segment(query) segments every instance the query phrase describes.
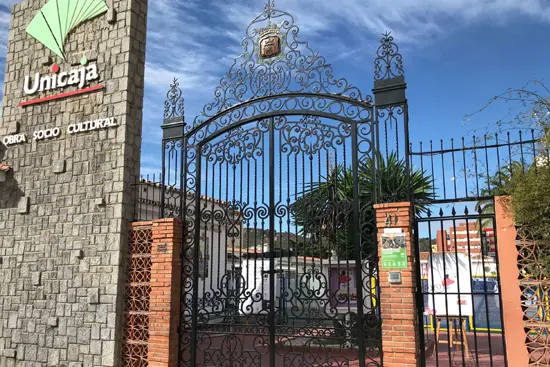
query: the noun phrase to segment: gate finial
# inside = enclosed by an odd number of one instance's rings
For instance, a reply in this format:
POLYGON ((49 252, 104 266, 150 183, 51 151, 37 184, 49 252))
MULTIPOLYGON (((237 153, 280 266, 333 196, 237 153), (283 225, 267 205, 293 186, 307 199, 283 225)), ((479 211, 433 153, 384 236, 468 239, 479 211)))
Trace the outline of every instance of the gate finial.
POLYGON ((390 31, 386 31, 382 36, 380 45, 377 51, 377 56, 374 63, 374 81, 388 79, 392 79, 404 75, 402 57, 390 31))
POLYGON ((183 93, 179 86, 179 81, 175 77, 167 93, 167 98, 165 102, 164 115, 165 120, 184 117, 184 102, 183 93))
POLYGON ((177 78, 174 78, 167 93, 167 98, 164 104, 164 120, 161 127, 163 130, 163 140, 179 139, 183 136, 186 124, 185 125, 184 112, 184 102, 183 93, 179 86, 179 82, 177 78))
MULTIPOLYGON (((405 91, 407 87, 405 81, 402 57, 390 31, 386 31, 382 36, 380 45, 378 49, 374 63, 374 87, 373 92, 375 96, 375 106, 378 108, 401 105, 406 102, 405 91)), ((392 114, 389 114, 390 121, 396 117, 392 114)))
POLYGON ((264 8, 265 9, 264 12, 265 14, 268 18, 269 22, 271 21, 271 17, 274 11, 275 7, 274 0, 268 0, 264 8))
POLYGON ((269 11, 273 10, 275 6, 274 1, 275 0, 268 0, 267 4, 265 6, 265 10, 268 11, 269 11))

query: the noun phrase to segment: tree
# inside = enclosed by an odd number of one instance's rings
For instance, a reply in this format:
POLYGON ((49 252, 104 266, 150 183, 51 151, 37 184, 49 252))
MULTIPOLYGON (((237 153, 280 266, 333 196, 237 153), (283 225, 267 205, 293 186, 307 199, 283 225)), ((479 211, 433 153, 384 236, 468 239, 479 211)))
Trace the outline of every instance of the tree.
MULTIPOLYGON (((491 177, 487 177, 487 189, 484 195, 507 195, 511 197, 508 210, 513 214, 516 226, 521 237, 537 244, 525 256, 533 258, 533 262, 527 271, 533 276, 550 276, 550 184, 550 124, 550 90, 543 82, 534 80, 528 83, 521 89, 510 89, 506 92, 494 97, 484 106, 468 118, 485 110, 496 102, 501 101, 512 104, 507 116, 486 128, 488 132, 507 133, 513 130, 522 132, 531 131, 533 137, 537 140, 537 144, 526 146, 520 146, 519 151, 511 152, 509 158, 512 163, 491 177), (525 161, 525 155, 531 157, 532 161, 525 161), (527 153, 524 148, 530 149, 527 153)), ((478 210, 483 213, 494 213, 492 202, 483 201, 478 203, 478 210)))
POLYGON ((532 235, 543 240, 550 240, 550 165, 541 166, 531 165, 525 172, 521 171, 516 172, 511 182, 511 192, 512 198, 511 203, 511 207, 515 220, 517 226, 522 226, 527 227, 532 235))
MULTIPOLYGON (((353 240, 354 227, 353 218, 353 176, 351 167, 346 167, 339 165, 332 169, 329 174, 323 181, 309 183, 292 206, 291 211, 295 224, 301 227, 302 235, 308 235, 315 242, 326 240, 342 260, 355 258, 355 250, 353 240)), ((359 164, 358 171, 360 212, 359 214, 362 257, 372 259, 376 253, 376 218, 373 206, 376 197, 378 202, 388 202, 406 199, 408 195, 407 169, 405 160, 397 158, 397 154, 392 154, 385 159, 378 153, 375 157, 359 164)), ((431 179, 424 171, 416 170, 410 173, 410 188, 417 202, 432 200, 434 192, 431 179)), ((417 213, 424 211, 424 207, 416 206, 417 213)))
POLYGON ((520 237, 527 241, 531 241, 537 244, 530 250, 522 250, 527 252, 524 256, 532 259, 532 263, 525 268, 531 277, 550 277, 550 184, 550 165, 533 164, 525 170, 516 171, 511 181, 510 187, 511 199, 508 205, 508 210, 513 214, 516 227, 520 237))
POLYGON ((419 251, 422 252, 431 252, 432 242, 430 238, 420 238, 419 241, 419 251))
POLYGON ((318 241, 313 241, 310 239, 305 239, 297 238, 296 241, 292 240, 289 241, 289 244, 292 248, 292 253, 298 256, 303 256, 310 257, 321 258, 325 259, 331 257, 328 244, 324 240, 318 241))
MULTIPOLYGON (((486 180, 486 185, 480 192, 481 196, 505 196, 511 194, 512 186, 512 178, 516 172, 522 172, 523 166, 520 162, 515 161, 504 167, 486 180)), ((489 214, 495 214, 494 199, 487 199, 478 201, 475 208, 476 212, 484 215, 489 214)), ((479 228, 480 223, 476 222, 477 229, 480 230, 493 226, 493 221, 489 218, 481 220, 481 228, 479 228)))
POLYGON ((534 130, 537 137, 540 137, 547 145, 549 142, 548 135, 550 124, 550 90, 541 80, 533 80, 528 82, 522 88, 510 88, 505 92, 495 96, 489 100, 486 104, 472 114, 465 115, 468 121, 473 117, 485 111, 496 103, 501 102, 509 104, 508 112, 506 116, 492 124, 488 124, 484 123, 485 134, 502 133, 512 131, 519 131, 534 130))
MULTIPOLYGON (((509 156, 507 160, 511 163, 501 169, 493 175, 485 178, 487 182, 486 188, 482 190, 481 196, 509 195, 509 190, 507 189, 513 171, 517 170, 520 166, 524 168, 531 163, 525 161, 532 158, 534 163, 547 165, 550 159, 550 90, 542 81, 533 80, 528 82, 521 88, 510 88, 505 92, 495 96, 479 109, 473 113, 466 116, 467 120, 482 113, 499 102, 507 103, 509 107, 507 114, 502 118, 491 124, 483 123, 482 136, 478 135, 477 142, 485 143, 500 136, 498 143, 509 141, 511 132, 523 133, 523 139, 536 139, 538 144, 513 144, 508 151, 509 156)), ((477 209, 484 213, 494 213, 494 208, 490 202, 485 201, 479 203, 477 209)), ((483 159, 479 157, 476 163, 480 166, 484 165, 483 159)), ((477 133, 478 128, 473 131, 477 133)))

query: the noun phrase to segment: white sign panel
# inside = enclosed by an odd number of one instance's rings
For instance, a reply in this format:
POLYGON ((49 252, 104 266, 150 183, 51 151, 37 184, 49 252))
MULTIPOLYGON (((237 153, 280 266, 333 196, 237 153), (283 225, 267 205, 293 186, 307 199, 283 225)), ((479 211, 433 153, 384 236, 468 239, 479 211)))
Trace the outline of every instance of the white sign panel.
POLYGON ((433 254, 427 261, 428 266, 429 312, 437 316, 473 316, 472 297, 472 283, 469 259, 465 254, 460 253, 456 254, 450 254, 433 254))

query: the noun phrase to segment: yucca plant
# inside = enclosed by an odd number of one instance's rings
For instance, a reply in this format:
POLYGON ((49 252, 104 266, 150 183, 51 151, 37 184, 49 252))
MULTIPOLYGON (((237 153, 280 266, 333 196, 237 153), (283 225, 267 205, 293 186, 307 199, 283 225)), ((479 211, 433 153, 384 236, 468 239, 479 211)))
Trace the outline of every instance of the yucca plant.
MULTIPOLYGON (((328 242, 331 250, 335 250, 341 260, 356 258, 352 234, 354 230, 353 215, 353 205, 354 201, 352 168, 340 165, 333 168, 323 181, 309 183, 291 208, 295 224, 302 228, 302 234, 321 244, 328 242)), ((396 154, 391 154, 386 159, 379 153, 373 158, 361 163, 358 168, 360 216, 360 232, 362 247, 361 251, 363 259, 368 258, 372 259, 376 253, 376 218, 373 206, 376 202, 381 203, 408 200, 409 196, 409 184, 406 163, 403 159, 399 159, 396 154)), ((410 175, 410 190, 416 202, 427 202, 435 196, 431 178, 422 170, 413 170, 410 175)), ((426 209, 420 205, 415 207, 417 215, 426 209)))

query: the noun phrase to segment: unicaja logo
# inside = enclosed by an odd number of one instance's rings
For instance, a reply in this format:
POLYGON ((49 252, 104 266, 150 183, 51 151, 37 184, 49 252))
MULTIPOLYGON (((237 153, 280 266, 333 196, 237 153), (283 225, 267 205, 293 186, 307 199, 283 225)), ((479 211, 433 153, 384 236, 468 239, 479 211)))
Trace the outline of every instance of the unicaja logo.
MULTIPOLYGON (((107 12, 109 8, 104 0, 49 0, 37 13, 27 27, 25 31, 66 62, 65 44, 70 33, 81 24, 107 12)), ((43 75, 39 72, 35 72, 34 76, 26 75, 24 81, 24 95, 32 95, 37 93, 50 91, 75 85, 78 89, 71 91, 36 99, 24 101, 18 104, 22 107, 103 89, 101 84, 89 88, 88 83, 99 79, 98 66, 94 63, 89 65, 87 57, 82 57, 80 61, 81 66, 64 72, 57 63, 52 65, 48 75, 43 75)))
POLYGON ((81 59, 81 68, 71 70, 68 72, 61 72, 59 65, 53 64, 51 68, 51 74, 47 75, 42 75, 37 72, 34 77, 25 76, 24 87, 25 94, 32 95, 38 92, 43 92, 65 87, 70 86, 77 86, 80 90, 90 82, 99 79, 99 76, 96 64, 87 65, 88 62, 86 58, 81 59))
POLYGON ((65 61, 66 58, 64 50, 64 46, 70 32, 81 24, 94 18, 108 11, 108 7, 105 0, 74 0, 70 1, 64 0, 49 0, 35 16, 26 29, 27 32, 45 46, 65 61))

